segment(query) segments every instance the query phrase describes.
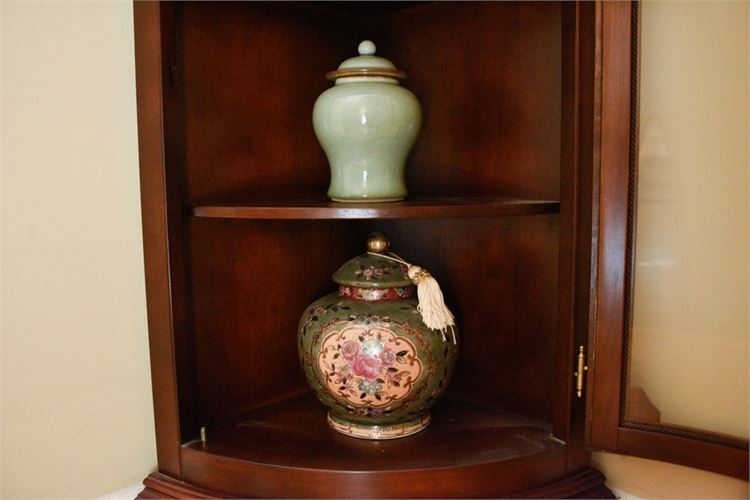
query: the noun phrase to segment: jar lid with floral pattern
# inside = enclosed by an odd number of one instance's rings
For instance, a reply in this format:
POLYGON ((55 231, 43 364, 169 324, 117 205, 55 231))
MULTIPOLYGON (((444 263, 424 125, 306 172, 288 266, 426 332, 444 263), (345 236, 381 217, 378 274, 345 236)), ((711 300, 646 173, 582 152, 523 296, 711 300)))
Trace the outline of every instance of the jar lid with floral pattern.
POLYGON ((346 261, 333 275, 333 279, 337 284, 363 288, 392 288, 409 286, 414 284, 407 274, 407 266, 399 263, 388 260, 377 255, 363 254, 346 261))

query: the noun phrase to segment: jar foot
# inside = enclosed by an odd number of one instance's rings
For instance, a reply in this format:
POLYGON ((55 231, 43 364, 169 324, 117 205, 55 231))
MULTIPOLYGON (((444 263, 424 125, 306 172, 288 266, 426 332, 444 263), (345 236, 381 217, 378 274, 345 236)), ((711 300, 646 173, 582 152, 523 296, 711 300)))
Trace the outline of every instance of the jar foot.
POLYGON ((385 425, 370 425, 351 422, 333 414, 328 412, 327 420, 330 427, 336 431, 345 435, 361 439, 376 440, 380 440, 397 439, 415 434, 425 429, 429 424, 431 420, 429 412, 424 413, 414 419, 403 422, 385 425))
POLYGON ((396 196, 398 197, 374 198, 353 198, 349 199, 345 198, 330 197, 331 200, 338 203, 385 203, 390 202, 403 201, 407 196, 396 196))

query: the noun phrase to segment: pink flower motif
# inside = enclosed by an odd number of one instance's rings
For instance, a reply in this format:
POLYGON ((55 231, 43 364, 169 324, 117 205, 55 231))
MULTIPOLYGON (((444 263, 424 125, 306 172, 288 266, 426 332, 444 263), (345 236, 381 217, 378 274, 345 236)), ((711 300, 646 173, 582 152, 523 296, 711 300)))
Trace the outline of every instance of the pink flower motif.
POLYGON ((362 266, 362 267, 354 272, 356 276, 362 277, 366 280, 377 279, 382 278, 386 272, 381 268, 377 268, 373 266, 366 267, 362 266))
POLYGON ((396 358, 395 354, 390 350, 390 349, 386 348, 381 351, 379 355, 379 359, 383 366, 388 366, 392 365, 396 358))
POLYGON ((381 367, 380 361, 373 357, 366 355, 358 355, 352 366, 352 370, 354 374, 368 380, 375 380, 379 374, 381 367))
POLYGON ((344 359, 351 362, 355 360, 355 359, 359 353, 359 344, 355 342, 351 341, 346 341, 341 348, 341 352, 344 359))

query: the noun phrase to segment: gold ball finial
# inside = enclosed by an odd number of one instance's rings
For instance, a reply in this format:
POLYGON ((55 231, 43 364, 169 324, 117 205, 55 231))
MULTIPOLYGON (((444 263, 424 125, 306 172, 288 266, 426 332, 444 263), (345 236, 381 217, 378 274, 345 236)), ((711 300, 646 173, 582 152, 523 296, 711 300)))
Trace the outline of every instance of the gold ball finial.
POLYGON ((390 241, 383 234, 378 232, 374 232, 369 235, 367 239, 367 248, 368 252, 379 253, 384 253, 388 250, 390 245, 390 241))

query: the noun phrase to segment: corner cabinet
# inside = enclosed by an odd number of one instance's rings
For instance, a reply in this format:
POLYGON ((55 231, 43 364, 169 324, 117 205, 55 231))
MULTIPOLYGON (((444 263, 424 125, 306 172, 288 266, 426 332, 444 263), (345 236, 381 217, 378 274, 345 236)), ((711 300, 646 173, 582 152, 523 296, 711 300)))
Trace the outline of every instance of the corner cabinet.
MULTIPOLYGON (((150 346, 159 472, 147 477, 141 497, 610 497, 602 475, 589 467, 589 446, 639 453, 623 439, 617 411, 623 340, 624 282, 617 273, 625 270, 629 174, 632 164, 637 41, 637 6, 629 3, 383 2, 163 3, 135 2, 136 68, 143 223, 150 346), (324 407, 311 396, 296 356, 296 323, 309 302, 333 288, 330 275, 341 263, 361 252, 367 233, 383 231, 405 258, 420 262, 438 278, 462 330, 459 363, 447 394, 433 407, 433 424, 419 435, 394 441, 363 441, 338 435, 326 427, 324 407), (402 203, 340 204, 325 200, 329 168, 310 125, 313 102, 328 85, 324 75, 353 52, 361 39, 374 39, 381 53, 409 72, 408 87, 422 102, 425 123, 406 170, 410 197, 402 203)), ((747 450, 734 445, 729 460, 747 460, 747 450)), ((723 443, 701 441, 719 457, 723 443)))

